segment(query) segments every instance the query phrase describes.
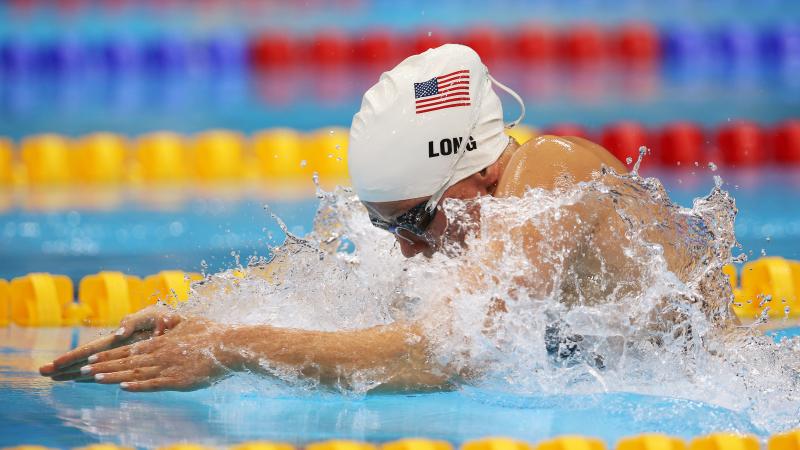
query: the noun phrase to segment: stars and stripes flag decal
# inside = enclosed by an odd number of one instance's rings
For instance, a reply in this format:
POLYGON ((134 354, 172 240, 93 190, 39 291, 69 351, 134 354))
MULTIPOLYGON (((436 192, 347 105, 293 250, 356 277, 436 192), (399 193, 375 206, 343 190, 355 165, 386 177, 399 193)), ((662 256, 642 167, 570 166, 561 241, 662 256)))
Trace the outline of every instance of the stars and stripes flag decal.
POLYGON ((416 106, 416 114, 420 114, 441 109, 470 105, 469 86, 469 70, 460 70, 432 78, 430 80, 419 83, 414 83, 415 98, 416 106))

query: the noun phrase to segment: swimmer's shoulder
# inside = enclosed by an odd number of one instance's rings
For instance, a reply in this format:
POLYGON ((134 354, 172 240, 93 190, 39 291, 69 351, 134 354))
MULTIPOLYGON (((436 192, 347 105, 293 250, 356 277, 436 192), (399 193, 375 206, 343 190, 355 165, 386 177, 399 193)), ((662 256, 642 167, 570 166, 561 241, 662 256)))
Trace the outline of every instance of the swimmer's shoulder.
POLYGON ((522 196, 527 188, 540 188, 551 190, 557 187, 590 180, 593 172, 598 171, 604 165, 613 169, 619 173, 627 173, 624 165, 600 145, 579 137, 565 137, 549 135, 543 135, 532 139, 519 146, 514 152, 500 177, 495 193, 496 196, 522 196))

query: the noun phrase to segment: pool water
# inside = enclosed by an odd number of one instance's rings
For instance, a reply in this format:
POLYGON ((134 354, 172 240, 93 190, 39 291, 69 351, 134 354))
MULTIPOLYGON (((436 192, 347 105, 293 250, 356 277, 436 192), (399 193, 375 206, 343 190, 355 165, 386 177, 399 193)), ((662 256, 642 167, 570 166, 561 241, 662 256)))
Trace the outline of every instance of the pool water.
MULTIPOLYGON (((0 447, 27 443, 62 448, 101 442, 150 448, 185 440, 217 447, 254 439, 302 443, 339 437, 376 443, 415 435, 456 442, 498 434, 533 442, 561 434, 595 435, 610 445, 622 437, 643 432, 660 432, 685 438, 726 430, 765 436, 775 431, 753 423, 752 413, 682 398, 613 392, 584 395, 539 395, 511 393, 484 386, 466 386, 455 391, 419 394, 355 395, 291 387, 263 377, 236 375, 208 389, 185 393, 132 394, 111 386, 82 383, 55 383, 37 374, 37 367, 108 330, 93 328, 0 328, 0 447)), ((0 278, 9 279, 35 271, 65 274, 77 282, 86 275, 110 269, 144 277, 168 268, 213 273, 268 254, 285 237, 271 213, 281 218, 295 235, 309 233, 318 201, 312 196, 290 197, 269 193, 275 186, 265 183, 211 190, 150 191, 136 187, 40 192, 22 187, 0 189, 0 278)), ((188 134, 215 128, 227 128, 245 133, 281 126, 303 131, 332 126, 348 126, 365 90, 384 67, 299 67, 259 72, 239 63, 220 70, 141 72, 134 70, 22 74, 0 71, 0 135, 19 141, 33 133, 54 132, 73 137, 104 130, 132 137, 159 129, 188 134)), ((382 2, 302 2, 303 8, 266 1, 267 11, 256 14, 233 8, 232 17, 216 16, 206 1, 190 15, 180 7, 154 12, 146 7, 129 7, 119 14, 100 13, 95 7, 68 19, 48 9, 20 17, 11 6, 0 4, 0 44, 7 38, 99 38, 146 41, 163 33, 197 37, 226 30, 245 38, 265 30, 289 28, 290 33, 309 34, 330 26, 353 33, 381 26, 393 31, 465 30, 475 22, 510 30, 532 18, 567 30, 575 22, 588 21, 611 27, 632 20, 648 21, 666 33, 694 26, 713 31, 734 24, 763 28, 799 18, 800 2, 785 0, 747 3, 736 0, 657 2, 622 0, 610 9, 606 2, 509 0, 498 2, 382 2), (328 4, 350 4, 350 8, 319 8, 328 4)), ((667 61, 645 68, 592 64, 585 67, 489 63, 494 76, 520 93, 527 103, 527 124, 543 127, 566 121, 597 130, 614 121, 632 119, 654 129, 676 120, 689 120, 712 130, 733 120, 746 119, 767 126, 798 115, 800 100, 797 65, 766 64, 752 59, 708 61, 689 53, 689 65, 667 61)), ((800 260, 800 183, 798 169, 776 167, 714 172, 704 166, 661 172, 645 158, 642 174, 659 176, 674 201, 684 206, 709 192, 719 174, 737 202, 736 235, 748 259, 776 255, 800 260)), ((771 332, 775 340, 800 336, 800 326, 771 332)), ((776 385, 741 392, 743 399, 769 395, 776 385)), ((800 416, 800 411, 785 411, 787 421, 800 416)), ((508 105, 506 117, 516 117, 516 106, 508 105)))
MULTIPOLYGON (((456 391, 418 394, 392 394, 357 396, 289 388, 264 379, 243 375, 234 376, 208 389, 185 393, 173 392, 138 394, 121 391, 118 387, 81 383, 56 383, 37 375, 36 368, 67 349, 97 336, 100 330, 87 328, 35 329, 9 327, 0 330, 0 446, 32 444, 63 448, 102 442, 148 448, 183 441, 219 446, 257 439, 289 442, 299 445, 318 440, 338 438, 380 442, 412 436, 442 439, 457 444, 466 440, 493 435, 502 435, 533 442, 563 434, 579 434, 601 438, 610 445, 622 437, 643 432, 660 432, 685 438, 725 430, 766 436, 767 432, 752 424, 744 413, 694 401, 623 393, 559 396, 523 396, 474 387, 465 387, 456 391)), ((800 336, 800 327, 776 332, 775 338, 800 336)))
MULTIPOLYGON (((210 388, 187 393, 169 392, 149 394, 126 393, 117 387, 82 383, 55 383, 36 374, 37 367, 106 331, 94 328, 38 328, 0 327, 0 445, 37 444, 55 447, 74 447, 102 441, 137 447, 154 447, 184 440, 218 446, 258 439, 290 442, 299 445, 318 440, 340 438, 379 442, 412 436, 442 439, 455 443, 491 435, 502 435, 533 442, 565 433, 597 436, 611 445, 622 437, 645 432, 660 432, 687 438, 723 430, 766 436, 774 431, 753 422, 752 413, 687 399, 617 392, 582 395, 542 395, 514 393, 485 386, 467 386, 451 392, 362 395, 304 389, 254 375, 235 375, 210 388)), ((101 268, 114 268, 140 274, 152 273, 165 265, 189 269, 202 260, 210 272, 236 263, 235 255, 265 254, 284 239, 269 212, 282 218, 291 232, 302 234, 309 231, 317 199, 272 201, 245 195, 235 202, 210 199, 186 201, 175 210, 161 211, 142 206, 128 210, 88 211, 78 209, 47 213, 16 209, 5 215, 2 276, 47 269, 77 277, 101 268), (74 247, 75 242, 91 243, 89 247, 74 247), (25 234, 29 228, 39 229, 38 234, 25 234)), ((797 258, 800 242, 797 211, 784 206, 798 194, 786 193, 786 186, 797 182, 795 174, 774 170, 767 175, 754 177, 744 172, 723 174, 741 209, 739 237, 753 258, 765 253, 797 258)), ((712 173, 698 169, 698 174, 660 174, 674 198, 687 205, 707 188, 712 173)), ((800 326, 772 332, 775 340, 800 336, 800 326)))

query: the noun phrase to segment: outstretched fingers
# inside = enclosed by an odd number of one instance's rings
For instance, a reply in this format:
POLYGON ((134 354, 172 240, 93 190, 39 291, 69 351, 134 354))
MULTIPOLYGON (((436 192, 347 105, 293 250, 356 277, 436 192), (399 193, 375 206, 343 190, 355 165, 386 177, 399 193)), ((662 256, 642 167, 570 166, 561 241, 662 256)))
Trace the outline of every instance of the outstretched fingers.
POLYGON ((61 376, 63 373, 72 371, 75 366, 80 367, 86 364, 87 360, 90 363, 94 361, 93 355, 116 348, 125 348, 121 346, 127 343, 132 344, 150 338, 153 332, 147 331, 135 331, 122 338, 114 334, 103 336, 60 356, 50 363, 43 366, 39 369, 41 375, 52 377, 61 376))
POLYGON ((116 338, 112 335, 108 335, 97 339, 64 354, 55 359, 52 363, 45 365, 40 368, 40 373, 45 376, 52 376, 62 369, 87 359, 90 355, 106 349, 110 347, 116 338))
POLYGON ((139 381, 143 381, 160 377, 162 370, 160 367, 152 366, 126 370, 110 373, 98 373, 94 376, 94 380, 103 384, 116 384, 126 382, 139 381))
POLYGON ((102 362, 115 360, 129 357, 133 355, 150 353, 160 345, 160 341, 154 338, 148 339, 131 344, 103 351, 93 355, 88 358, 88 362, 93 364, 97 362, 102 362))
POLYGON ((104 351, 91 356, 88 358, 88 362, 92 364, 122 359, 131 356, 133 349, 132 350, 133 345, 126 346, 104 351))
POLYGON ((85 366, 80 369, 81 374, 86 375, 106 374, 111 373, 139 369, 153 365, 153 358, 148 355, 133 355, 133 356, 102 362, 95 363, 85 366))

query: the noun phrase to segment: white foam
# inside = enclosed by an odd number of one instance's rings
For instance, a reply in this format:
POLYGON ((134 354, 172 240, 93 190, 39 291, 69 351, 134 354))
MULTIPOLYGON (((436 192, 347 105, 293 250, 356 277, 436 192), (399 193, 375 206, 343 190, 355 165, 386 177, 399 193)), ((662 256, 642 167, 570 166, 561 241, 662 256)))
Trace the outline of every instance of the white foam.
MULTIPOLYGON (((452 242, 432 257, 403 258, 390 234, 372 227, 364 209, 348 189, 319 193, 321 203, 312 234, 301 239, 290 235, 282 246, 272 249, 271 280, 251 274, 241 279, 228 272, 210 276, 181 309, 225 323, 265 323, 277 326, 324 330, 348 330, 404 319, 420 320, 432 345, 432 358, 453 370, 472 373, 470 384, 516 394, 582 394, 602 392, 629 392, 701 401, 747 413, 753 423, 771 433, 800 426, 800 339, 776 343, 751 328, 735 326, 730 312, 731 290, 720 268, 731 260, 731 250, 736 244, 733 228, 735 201, 717 185, 707 197, 696 199, 690 209, 673 204, 657 179, 603 172, 590 182, 553 192, 531 189, 521 198, 482 198, 472 201, 446 200, 444 208, 450 222, 468 223, 467 251, 452 242), (530 229, 541 235, 537 242, 527 242, 530 229), (486 316, 502 302, 507 312, 486 316), (482 212, 477 220, 468 214, 477 208, 482 212)), ((365 392, 384 381, 386 375, 379 370, 355 374, 345 386, 353 392, 365 392)), ((310 389, 317 385, 286 368, 270 368, 277 377, 310 389)))

